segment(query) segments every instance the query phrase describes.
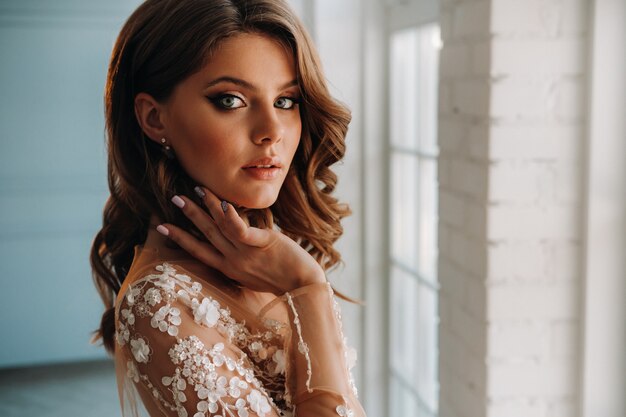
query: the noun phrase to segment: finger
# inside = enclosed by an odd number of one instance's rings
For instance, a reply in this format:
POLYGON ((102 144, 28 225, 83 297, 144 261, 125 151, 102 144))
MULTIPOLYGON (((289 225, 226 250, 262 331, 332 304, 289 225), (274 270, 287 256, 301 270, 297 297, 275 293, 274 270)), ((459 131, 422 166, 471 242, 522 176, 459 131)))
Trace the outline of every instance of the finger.
POLYGON ((189 233, 178 227, 168 223, 164 223, 156 227, 158 232, 166 236, 177 244, 190 254, 205 264, 220 270, 222 266, 224 259, 223 255, 215 248, 208 243, 199 241, 189 233))
POLYGON ((194 189, 199 196, 201 197, 211 216, 220 228, 223 222, 224 216, 223 212, 221 208, 221 200, 212 192, 208 189, 197 185, 194 189))
POLYGON ((224 215, 226 219, 225 226, 225 231, 229 236, 233 242, 240 242, 249 246, 262 247, 268 245, 271 239, 271 233, 267 230, 248 226, 239 215, 232 205, 228 202, 224 202, 224 215))
POLYGON ((237 247, 243 233, 243 227, 248 227, 239 216, 235 209, 231 210, 235 213, 235 218, 226 216, 226 210, 231 204, 224 200, 220 200, 213 192, 205 187, 198 186, 194 188, 200 197, 201 196, 211 215, 223 235, 236 247, 237 247), (232 220, 239 220, 234 225, 232 220))
POLYGON ((249 227, 243 220, 231 204, 225 201, 221 201, 220 205, 225 219, 222 229, 224 233, 237 247, 238 244, 251 245, 243 240, 246 236, 246 232, 249 227))
POLYGON ((186 216, 193 222, 200 231, 217 249, 220 253, 225 254, 232 250, 234 246, 222 233, 217 226, 214 220, 201 208, 188 198, 183 196, 174 196, 171 201, 181 209, 186 216))

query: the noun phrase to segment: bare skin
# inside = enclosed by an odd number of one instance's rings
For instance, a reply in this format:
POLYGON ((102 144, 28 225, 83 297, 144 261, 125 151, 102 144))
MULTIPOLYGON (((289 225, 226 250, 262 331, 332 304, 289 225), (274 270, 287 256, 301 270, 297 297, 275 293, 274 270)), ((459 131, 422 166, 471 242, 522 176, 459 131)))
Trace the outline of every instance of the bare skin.
POLYGON ((281 44, 269 37, 257 34, 240 34, 224 41, 205 67, 178 84, 167 102, 159 102, 146 93, 136 95, 135 108, 137 118, 146 135, 159 143, 164 136, 185 170, 201 187, 208 213, 185 196, 176 196, 172 199, 203 233, 211 244, 200 242, 184 230, 171 224, 163 224, 158 230, 202 262, 255 291, 279 294, 313 283, 325 282, 324 271, 311 255, 290 238, 277 231, 247 226, 231 204, 253 208, 269 207, 277 198, 300 140, 301 122, 298 102, 300 98, 293 57, 281 44))

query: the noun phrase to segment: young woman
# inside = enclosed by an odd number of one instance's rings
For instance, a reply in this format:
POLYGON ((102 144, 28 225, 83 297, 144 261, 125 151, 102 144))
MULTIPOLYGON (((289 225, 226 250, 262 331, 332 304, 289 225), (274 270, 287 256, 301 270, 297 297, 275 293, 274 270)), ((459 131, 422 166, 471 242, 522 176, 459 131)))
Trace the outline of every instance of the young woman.
POLYGON ((104 209, 103 226, 94 239, 91 258, 95 281, 107 309, 96 335, 115 358, 123 415, 136 415, 142 404, 149 416, 364 416, 350 372, 355 358, 342 335, 340 314, 324 272, 341 260, 333 244, 343 232, 340 221, 350 210, 331 196, 337 179, 329 167, 343 157, 349 111, 329 95, 314 48, 300 21, 282 0, 147 0, 131 16, 122 29, 112 53, 105 94, 110 197, 104 209))

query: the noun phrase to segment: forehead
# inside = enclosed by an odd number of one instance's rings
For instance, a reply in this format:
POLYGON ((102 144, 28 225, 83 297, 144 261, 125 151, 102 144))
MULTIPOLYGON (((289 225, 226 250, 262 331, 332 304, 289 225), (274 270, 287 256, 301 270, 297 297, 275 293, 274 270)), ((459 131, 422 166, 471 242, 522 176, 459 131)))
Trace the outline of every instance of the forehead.
POLYGON ((295 63, 291 50, 284 44, 277 39, 267 35, 254 33, 242 33, 227 38, 220 43, 197 74, 199 78, 207 79, 225 76, 230 76, 243 79, 252 83, 262 86, 269 84, 283 84, 294 79, 296 74, 295 63))

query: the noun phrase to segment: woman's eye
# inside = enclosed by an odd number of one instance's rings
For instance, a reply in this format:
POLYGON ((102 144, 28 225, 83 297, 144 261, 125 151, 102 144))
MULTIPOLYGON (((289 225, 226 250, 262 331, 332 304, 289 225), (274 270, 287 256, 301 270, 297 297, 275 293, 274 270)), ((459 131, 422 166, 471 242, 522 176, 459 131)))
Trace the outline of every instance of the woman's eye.
POLYGON ((294 98, 284 97, 282 97, 275 101, 275 107, 276 107, 284 109, 290 109, 294 108, 295 105, 299 103, 299 100, 294 98))
POLYGON ((227 95, 222 95, 210 98, 211 101, 218 106, 224 109, 234 109, 246 106, 242 99, 234 95, 226 94, 227 95))

